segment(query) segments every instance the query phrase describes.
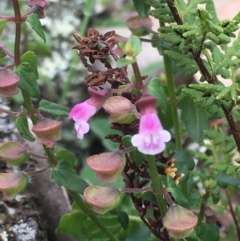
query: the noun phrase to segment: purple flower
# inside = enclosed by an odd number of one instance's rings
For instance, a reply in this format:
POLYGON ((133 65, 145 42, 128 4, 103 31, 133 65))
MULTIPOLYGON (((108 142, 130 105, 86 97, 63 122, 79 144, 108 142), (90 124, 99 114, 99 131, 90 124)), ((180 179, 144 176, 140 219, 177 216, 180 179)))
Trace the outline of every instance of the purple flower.
POLYGON ((106 100, 109 97, 110 91, 109 89, 105 89, 98 91, 95 90, 89 87, 88 91, 91 93, 92 97, 87 100, 84 102, 78 104, 73 107, 69 114, 69 118, 73 119, 75 122, 75 127, 77 134, 78 139, 83 139, 84 135, 85 134, 89 131, 90 127, 89 128, 88 120, 100 109, 102 105, 106 100))
POLYGON ((170 133, 168 131, 164 130, 158 117, 156 111, 156 98, 155 98, 151 96, 143 96, 137 103, 141 109, 141 114, 139 128, 139 133, 134 135, 131 140, 133 146, 137 147, 139 151, 145 154, 154 155, 155 155, 161 152, 165 149, 165 143, 169 141, 170 141, 171 137, 170 133))

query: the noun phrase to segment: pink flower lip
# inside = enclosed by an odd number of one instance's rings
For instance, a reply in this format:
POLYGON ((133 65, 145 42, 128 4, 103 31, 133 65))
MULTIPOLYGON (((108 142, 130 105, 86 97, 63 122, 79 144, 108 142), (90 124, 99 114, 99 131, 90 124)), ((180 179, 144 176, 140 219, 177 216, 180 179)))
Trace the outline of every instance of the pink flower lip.
POLYGON ((133 146, 137 147, 139 151, 145 154, 154 155, 155 155, 161 152, 165 149, 165 143, 169 141, 171 138, 171 136, 169 132, 163 129, 160 121, 156 113, 152 112, 153 113, 147 113, 141 116, 140 121, 139 133, 133 136, 131 140, 133 146))

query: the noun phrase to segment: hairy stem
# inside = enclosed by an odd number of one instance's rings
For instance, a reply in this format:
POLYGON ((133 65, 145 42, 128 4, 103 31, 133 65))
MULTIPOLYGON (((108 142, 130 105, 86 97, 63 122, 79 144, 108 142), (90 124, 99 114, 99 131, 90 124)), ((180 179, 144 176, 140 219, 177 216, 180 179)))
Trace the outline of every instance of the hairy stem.
POLYGON ((93 221, 106 236, 107 238, 108 236, 109 241, 118 241, 118 239, 114 236, 100 219, 98 219, 96 215, 88 205, 86 204, 78 193, 68 190, 69 193, 73 199, 82 211, 93 221))
POLYGON ((137 63, 138 62, 134 62, 132 65, 133 70, 135 78, 136 86, 136 88, 139 92, 140 93, 142 89, 142 84, 143 86, 142 81, 142 77, 140 72, 139 67, 137 63))
POLYGON ((152 187, 154 191, 157 201, 159 209, 161 213, 161 217, 163 218, 167 210, 167 204, 165 199, 164 198, 162 191, 161 191, 163 187, 162 184, 161 176, 158 174, 155 157, 150 155, 147 155, 148 164, 149 172, 151 179, 152 183, 152 187))
POLYGON ((163 55, 164 63, 166 74, 167 81, 168 85, 168 89, 170 98, 171 109, 172 113, 172 117, 173 121, 175 138, 176 144, 176 148, 177 150, 181 150, 182 149, 181 136, 179 122, 177 110, 177 101, 175 91, 174 79, 173 77, 171 65, 171 61, 167 56, 163 55))

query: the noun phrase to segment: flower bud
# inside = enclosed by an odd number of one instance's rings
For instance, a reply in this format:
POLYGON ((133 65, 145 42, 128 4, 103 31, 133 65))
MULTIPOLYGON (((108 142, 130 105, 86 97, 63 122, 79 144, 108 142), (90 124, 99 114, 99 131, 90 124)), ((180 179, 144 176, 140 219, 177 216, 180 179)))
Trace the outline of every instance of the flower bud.
POLYGON ((137 15, 138 16, 133 16, 127 19, 126 24, 127 26, 133 34, 134 35, 139 36, 143 36, 149 34, 149 31, 144 27, 148 27, 150 29, 152 26, 152 22, 150 18, 141 18, 141 17, 137 15))
POLYGON ((108 99, 104 104, 103 107, 106 112, 110 114, 110 123, 114 123, 112 122, 123 124, 128 124, 132 122, 136 119, 135 115, 132 113, 135 108, 135 106, 127 99, 121 96, 113 96, 109 98, 108 99))
POLYGON ((16 196, 18 194, 25 189, 28 183, 29 178, 25 175, 21 173, 0 173, 0 190, 2 193, 4 198, 8 200, 13 200, 16 196))
POLYGON ((54 146, 55 142, 61 139, 59 132, 62 125, 62 122, 57 121, 50 119, 45 118, 41 120, 37 123, 37 124, 33 126, 32 131, 36 134, 38 143, 41 144, 45 145, 50 148, 54 150, 54 146))
POLYGON ((8 141, 10 142, 6 142, 0 145, 0 158, 7 161, 11 165, 9 166, 15 165, 19 165, 23 163, 28 160, 30 156, 29 155, 27 152, 27 151, 24 146, 23 146, 19 143, 15 141, 8 141))
POLYGON ((113 183, 117 181, 117 179, 122 172, 125 166, 126 160, 124 155, 119 152, 106 152, 108 153, 104 153, 97 155, 90 156, 87 160, 88 165, 92 170, 96 172, 96 175, 97 179, 103 182, 109 183, 113 183))
POLYGON ((83 195, 86 202, 93 207, 93 209, 96 213, 103 214, 117 207, 120 203, 122 199, 123 194, 117 189, 116 188, 112 188, 96 186, 88 186, 84 191, 83 195))
POLYGON ((177 205, 172 205, 168 210, 164 218, 163 219, 163 225, 167 230, 170 236, 176 239, 179 239, 188 237, 193 231, 198 221, 198 217, 191 211, 181 206, 177 205))
POLYGON ((0 69, 0 97, 9 97, 13 96, 18 93, 18 88, 17 86, 20 79, 19 76, 12 72, 11 70, 7 69, 0 69))

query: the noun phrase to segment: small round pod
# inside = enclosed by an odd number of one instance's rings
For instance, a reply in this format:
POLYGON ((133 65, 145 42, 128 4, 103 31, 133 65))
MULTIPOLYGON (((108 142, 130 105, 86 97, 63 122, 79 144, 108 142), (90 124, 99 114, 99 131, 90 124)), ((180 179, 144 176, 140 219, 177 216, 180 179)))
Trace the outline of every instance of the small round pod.
POLYGON ((165 227, 168 232, 170 236, 176 239, 180 239, 188 237, 193 231, 198 221, 198 217, 191 211, 181 206, 175 204, 169 208, 164 218, 163 219, 163 226, 165 227))

